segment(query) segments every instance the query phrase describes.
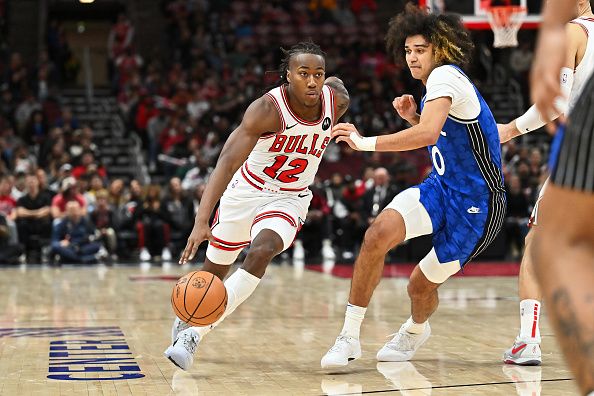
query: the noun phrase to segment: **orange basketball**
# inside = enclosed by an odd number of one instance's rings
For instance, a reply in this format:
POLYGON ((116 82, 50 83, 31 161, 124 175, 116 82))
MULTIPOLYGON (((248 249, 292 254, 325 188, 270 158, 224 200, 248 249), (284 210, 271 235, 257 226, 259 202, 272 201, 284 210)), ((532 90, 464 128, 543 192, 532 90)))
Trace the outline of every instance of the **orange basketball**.
POLYGON ((171 301, 174 312, 179 319, 193 326, 206 326, 211 324, 221 317, 227 306, 227 294, 226 289, 222 281, 216 276, 209 272, 203 271, 195 271, 185 275, 178 280, 172 291, 171 301))

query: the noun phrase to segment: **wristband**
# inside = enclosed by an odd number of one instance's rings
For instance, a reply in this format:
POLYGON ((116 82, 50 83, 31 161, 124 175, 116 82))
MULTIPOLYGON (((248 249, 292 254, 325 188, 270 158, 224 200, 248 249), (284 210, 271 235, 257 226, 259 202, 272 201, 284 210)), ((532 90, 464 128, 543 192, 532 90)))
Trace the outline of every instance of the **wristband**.
POLYGON ((538 111, 534 105, 533 105, 522 115, 516 119, 516 126, 521 134, 525 134, 540 128, 544 126, 548 122, 543 119, 538 111))
MULTIPOLYGON (((521 116, 516 119, 516 125, 521 134, 524 134, 540 128, 548 122, 557 118, 561 114, 550 114, 548 118, 552 118, 550 120, 544 119, 537 110, 535 106, 532 106, 521 116)), ((556 97, 554 103, 556 108, 563 113, 566 113, 568 105, 567 100, 570 96, 574 80, 574 74, 572 69, 563 66, 560 73, 560 88, 563 96, 556 97)))
POLYGON ((362 151, 375 151, 377 136, 371 137, 363 137, 359 136, 356 132, 352 132, 349 136, 352 141, 357 148, 362 151))

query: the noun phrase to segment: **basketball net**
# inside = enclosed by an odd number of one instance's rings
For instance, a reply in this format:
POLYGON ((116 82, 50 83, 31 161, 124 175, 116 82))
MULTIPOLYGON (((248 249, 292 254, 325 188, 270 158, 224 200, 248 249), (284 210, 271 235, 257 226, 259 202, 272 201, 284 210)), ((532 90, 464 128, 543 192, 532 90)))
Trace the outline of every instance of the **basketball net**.
POLYGON ((494 41, 493 46, 497 48, 514 47, 518 47, 517 34, 526 16, 526 8, 519 6, 497 6, 486 8, 489 23, 494 33, 494 41))

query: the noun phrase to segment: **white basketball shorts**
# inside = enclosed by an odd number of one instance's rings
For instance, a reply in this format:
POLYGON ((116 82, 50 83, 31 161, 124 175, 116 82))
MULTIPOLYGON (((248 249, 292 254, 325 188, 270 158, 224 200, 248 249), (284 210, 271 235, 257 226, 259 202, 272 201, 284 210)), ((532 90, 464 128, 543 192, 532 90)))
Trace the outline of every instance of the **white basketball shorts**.
POLYGON ((299 192, 270 191, 265 189, 259 190, 248 184, 240 174, 236 174, 227 188, 221 199, 220 204, 211 227, 215 241, 209 243, 206 254, 207 258, 213 263, 221 265, 229 265, 234 263, 241 250, 249 245, 259 232, 265 229, 272 230, 280 236, 283 242, 283 251, 291 246, 297 233, 305 220, 312 195, 311 191, 307 189, 299 192))

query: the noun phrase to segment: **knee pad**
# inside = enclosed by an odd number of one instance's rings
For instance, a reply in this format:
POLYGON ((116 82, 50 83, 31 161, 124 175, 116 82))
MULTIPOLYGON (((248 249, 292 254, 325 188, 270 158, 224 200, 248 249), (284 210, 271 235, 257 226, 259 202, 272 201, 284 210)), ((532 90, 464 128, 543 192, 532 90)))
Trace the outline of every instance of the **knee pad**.
POLYGON ((420 261, 419 265, 421 270, 427 279, 433 283, 440 284, 446 281, 450 277, 455 274, 462 268, 459 260, 444 263, 440 263, 434 248, 420 261))
POLYGON ((432 234, 433 230, 433 227, 431 219, 427 211, 420 201, 420 188, 412 187, 398 194, 386 207, 386 209, 392 209, 400 213, 404 221, 406 229, 405 241, 422 235, 432 234))

